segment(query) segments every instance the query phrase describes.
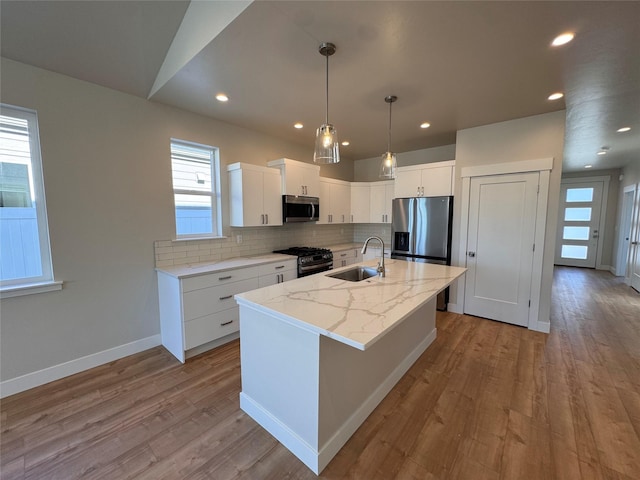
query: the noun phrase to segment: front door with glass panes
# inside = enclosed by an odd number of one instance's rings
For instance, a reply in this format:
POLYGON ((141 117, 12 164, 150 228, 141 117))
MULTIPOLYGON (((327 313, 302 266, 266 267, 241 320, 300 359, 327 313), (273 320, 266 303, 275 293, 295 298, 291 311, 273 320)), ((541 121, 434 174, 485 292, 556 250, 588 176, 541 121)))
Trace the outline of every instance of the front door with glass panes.
POLYGON ((600 234, 599 229, 603 187, 603 182, 587 182, 583 183, 561 184, 559 222, 556 246, 555 265, 595 268, 598 245, 600 234))

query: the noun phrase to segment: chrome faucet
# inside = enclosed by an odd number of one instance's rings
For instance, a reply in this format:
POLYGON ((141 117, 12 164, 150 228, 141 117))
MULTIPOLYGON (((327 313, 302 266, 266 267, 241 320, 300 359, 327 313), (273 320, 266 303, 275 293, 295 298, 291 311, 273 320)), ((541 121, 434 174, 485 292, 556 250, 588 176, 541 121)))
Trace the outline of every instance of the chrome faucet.
POLYGON ((377 272, 380 277, 385 277, 384 253, 384 242, 380 237, 376 236, 371 236, 366 239, 362 248, 361 253, 364 255, 366 252, 368 244, 370 240, 375 239, 379 241, 381 245, 381 253, 377 268, 377 272))

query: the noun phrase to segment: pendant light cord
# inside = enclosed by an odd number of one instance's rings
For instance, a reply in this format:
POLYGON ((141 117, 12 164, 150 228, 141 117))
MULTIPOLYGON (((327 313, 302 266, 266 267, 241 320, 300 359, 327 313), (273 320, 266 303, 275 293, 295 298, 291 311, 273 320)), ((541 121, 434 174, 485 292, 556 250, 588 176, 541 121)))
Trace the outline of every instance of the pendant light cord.
POLYGON ((391 114, 392 102, 389 102, 389 118, 388 137, 388 147, 387 152, 389 152, 391 151, 390 147, 391 137, 391 114))
POLYGON ((325 123, 328 124, 329 122, 328 117, 329 117, 328 113, 329 109, 329 57, 327 54, 326 59, 326 119, 325 123))

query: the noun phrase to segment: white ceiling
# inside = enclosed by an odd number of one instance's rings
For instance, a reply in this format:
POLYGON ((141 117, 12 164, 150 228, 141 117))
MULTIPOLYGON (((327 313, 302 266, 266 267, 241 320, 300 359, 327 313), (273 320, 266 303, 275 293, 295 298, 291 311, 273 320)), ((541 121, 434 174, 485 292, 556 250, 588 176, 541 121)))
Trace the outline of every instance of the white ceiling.
POLYGON ((379 156, 387 149, 388 107, 383 98, 394 93, 392 150, 400 152, 454 143, 456 130, 565 109, 567 120, 564 171, 581 170, 590 163, 594 169, 615 168, 640 159, 640 2, 572 2, 290 1, 254 1, 243 12, 236 2, 209 2, 191 6, 188 1, 111 1, 53 2, 4 0, 0 3, 2 56, 192 111, 308 146, 311 157, 315 131, 325 118, 325 58, 318 53, 318 45, 325 40, 337 44, 337 52, 329 59, 329 120, 336 126, 340 139, 352 142, 340 150, 343 158, 358 159, 379 156), (565 47, 550 48, 551 39, 565 31, 576 32, 576 39, 565 47), (178 56, 178 67, 152 89, 164 60, 175 62, 178 56), (545 98, 554 91, 565 91, 565 99, 552 103, 545 98), (225 105, 213 99, 217 92, 224 92, 231 98, 225 105), (605 157, 595 154, 603 145, 611 148, 605 157), (615 130, 626 125, 633 129, 624 135, 615 130), (425 131, 417 127, 425 120, 433 125, 425 131), (305 124, 302 130, 293 129, 295 121, 305 124))

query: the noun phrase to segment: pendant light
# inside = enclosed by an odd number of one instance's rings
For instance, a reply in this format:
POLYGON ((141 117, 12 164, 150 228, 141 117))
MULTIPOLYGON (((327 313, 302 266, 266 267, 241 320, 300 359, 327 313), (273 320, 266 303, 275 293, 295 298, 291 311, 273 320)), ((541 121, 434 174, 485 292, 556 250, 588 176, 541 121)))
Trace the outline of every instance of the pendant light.
POLYGON ((339 152, 339 145, 336 131, 333 125, 329 123, 328 114, 329 96, 328 91, 329 65, 329 57, 335 53, 337 47, 332 43, 325 42, 320 45, 319 50, 320 54, 326 57, 326 117, 325 122, 316 132, 316 137, 314 155, 314 163, 323 164, 330 164, 339 163, 340 159, 339 152))
POLYGON ((396 154, 391 152, 391 113, 392 103, 397 100, 397 96, 392 95, 385 97, 385 102, 389 104, 389 117, 388 140, 388 145, 387 152, 383 154, 380 166, 379 177, 385 179, 394 179, 396 175, 397 162, 396 159, 396 154))

